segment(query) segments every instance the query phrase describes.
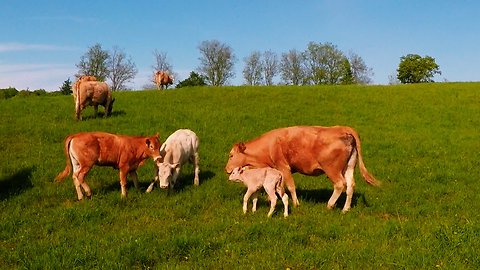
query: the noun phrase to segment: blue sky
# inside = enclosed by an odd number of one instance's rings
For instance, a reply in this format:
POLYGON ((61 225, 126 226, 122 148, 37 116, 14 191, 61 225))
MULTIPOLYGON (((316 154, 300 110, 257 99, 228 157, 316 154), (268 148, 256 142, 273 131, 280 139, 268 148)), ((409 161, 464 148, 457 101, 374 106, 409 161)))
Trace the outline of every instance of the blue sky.
POLYGON ((244 64, 243 59, 254 51, 272 50, 279 55, 292 49, 303 51, 311 41, 319 43, 330 42, 346 53, 351 51, 359 55, 374 72, 373 84, 388 84, 390 75, 395 75, 401 56, 412 53, 435 58, 443 75, 435 77, 435 81, 480 81, 480 18, 477 14, 480 10, 480 1, 468 0, 451 1, 389 0, 348 0, 287 1, 283 0, 241 1, 193 1, 173 0, 169 1, 71 0, 1 0, 0 8, 0 88, 11 86, 20 89, 36 89, 57 90, 67 78, 74 80, 77 70, 76 65, 91 46, 98 43, 106 50, 111 50, 115 45, 133 59, 139 71, 134 81, 128 85, 136 90, 148 83, 153 70, 155 49, 167 53, 167 58, 179 80, 184 79, 199 66, 199 54, 198 45, 205 40, 218 40, 230 46, 236 56, 236 76, 230 84, 238 85, 244 83, 241 72, 244 64))

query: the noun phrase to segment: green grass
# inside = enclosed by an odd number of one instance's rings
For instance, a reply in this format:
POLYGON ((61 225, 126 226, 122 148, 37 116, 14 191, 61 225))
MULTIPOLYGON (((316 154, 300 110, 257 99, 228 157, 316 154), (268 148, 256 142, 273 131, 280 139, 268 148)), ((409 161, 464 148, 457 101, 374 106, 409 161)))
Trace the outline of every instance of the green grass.
POLYGON ((72 98, 68 96, 20 97, 0 101, 0 268, 9 269, 275 269, 478 269, 480 265, 479 183, 480 115, 480 83, 446 83, 435 84, 385 86, 237 87, 184 89, 171 91, 114 92, 115 100, 112 117, 94 119, 91 106, 83 112, 84 121, 75 122, 72 98), (380 188, 371 187, 356 173, 357 183, 352 210, 344 216, 341 211, 345 197, 340 198, 337 209, 329 211, 325 205, 333 190, 328 178, 294 175, 301 206, 292 209, 288 220, 282 217, 282 206, 279 202, 274 217, 267 219, 268 206, 266 196, 260 197, 257 213, 243 215, 241 208, 244 186, 227 181, 227 176, 223 171, 229 150, 235 142, 251 139, 271 129, 293 125, 350 125, 361 135, 364 160, 369 171, 384 183, 380 188), (136 190, 130 182, 128 199, 120 199, 118 171, 103 167, 95 167, 86 178, 94 193, 91 200, 78 202, 70 176, 62 183, 54 183, 53 179, 66 165, 61 143, 67 134, 94 130, 133 135, 151 135, 158 131, 163 141, 178 128, 191 128, 200 138, 200 187, 194 187, 192 166, 184 167, 178 188, 172 192, 156 189, 150 194, 143 193, 153 177, 153 162, 148 161, 138 172, 142 190, 136 190))

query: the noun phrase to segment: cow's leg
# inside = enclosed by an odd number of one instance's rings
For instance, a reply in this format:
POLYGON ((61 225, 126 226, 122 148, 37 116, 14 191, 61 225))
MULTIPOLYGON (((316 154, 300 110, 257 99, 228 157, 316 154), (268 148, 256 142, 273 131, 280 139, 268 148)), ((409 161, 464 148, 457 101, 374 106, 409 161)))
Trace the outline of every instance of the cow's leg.
POLYGON ((335 205, 336 202, 345 188, 346 184, 346 183, 345 179, 341 173, 341 172, 332 173, 326 172, 327 175, 332 182, 333 184, 334 190, 327 204, 328 209, 333 209, 335 205))
POLYGON ((288 217, 288 200, 289 198, 287 194, 285 192, 282 197, 282 201, 284 205, 284 216, 285 218, 288 217))
POLYGON ((83 192, 81 191, 81 187, 83 187, 85 191, 87 196, 90 197, 91 195, 91 191, 89 187, 84 181, 85 176, 86 176, 90 169, 90 167, 81 167, 74 166, 78 168, 76 172, 74 168, 74 171, 73 176, 75 187, 77 192, 77 196, 78 200, 82 200, 83 198, 83 192))
POLYGON ((351 207, 351 203, 353 196, 355 186, 354 173, 354 169, 356 164, 357 158, 357 153, 355 149, 353 149, 351 156, 348 162, 347 167, 345 171, 346 189, 346 201, 343 209, 342 212, 347 212, 351 207))
POLYGON ((277 198, 275 190, 275 183, 270 183, 266 185, 264 185, 264 188, 266 192, 268 195, 270 202, 270 209, 267 215, 269 217, 271 217, 275 209, 277 198), (274 185, 269 185, 272 184, 274 185))
POLYGON ((198 152, 195 152, 193 159, 195 171, 194 172, 195 176, 194 177, 194 185, 198 186, 199 184, 199 171, 200 173, 199 164, 199 156, 198 152))
POLYGON ((290 171, 288 170, 286 171, 282 171, 283 180, 285 181, 285 185, 286 185, 292 197, 293 204, 295 207, 299 206, 299 201, 297 197, 295 185, 293 177, 290 171))
POLYGON ((288 196, 285 192, 282 181, 276 185, 276 191, 281 198, 284 205, 284 217, 288 217, 288 201, 289 197, 288 196))
POLYGON ((130 177, 132 178, 134 185, 137 190, 139 189, 138 179, 138 175, 137 175, 136 171, 131 171, 129 174, 130 177))
POLYGON ((79 181, 78 182, 78 178, 75 175, 71 178, 73 178, 73 182, 76 190, 78 200, 80 201, 83 200, 83 194, 81 189, 81 185, 79 181))
POLYGON ((255 193, 256 190, 251 189, 249 188, 245 194, 243 200, 243 213, 246 214, 247 212, 248 201, 250 197, 253 193, 255 193))
POLYGON ((127 176, 126 178, 127 172, 120 170, 120 174, 119 172, 120 177, 121 193, 122 198, 125 198, 127 195, 127 187, 126 189, 127 181, 127 176))
POLYGON ((98 113, 98 105, 93 105, 94 109, 94 118, 96 118, 98 113))

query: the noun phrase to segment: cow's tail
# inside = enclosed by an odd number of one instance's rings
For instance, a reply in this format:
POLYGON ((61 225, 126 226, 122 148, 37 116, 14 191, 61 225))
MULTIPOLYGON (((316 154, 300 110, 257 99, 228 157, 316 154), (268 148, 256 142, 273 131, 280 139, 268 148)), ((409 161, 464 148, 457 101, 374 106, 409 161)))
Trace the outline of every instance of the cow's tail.
POLYGON ((355 130, 351 129, 352 130, 348 133, 353 136, 355 140, 355 144, 357 152, 358 162, 359 168, 362 176, 367 183, 371 185, 378 186, 382 183, 376 179, 369 173, 363 161, 361 150, 361 144, 360 139, 358 134, 355 130))
POLYGON ((60 182, 64 180, 70 174, 72 170, 72 165, 71 163, 69 149, 71 141, 73 137, 72 136, 68 136, 65 140, 64 145, 64 151, 66 159, 66 165, 65 169, 56 176, 55 179, 56 182, 60 182))

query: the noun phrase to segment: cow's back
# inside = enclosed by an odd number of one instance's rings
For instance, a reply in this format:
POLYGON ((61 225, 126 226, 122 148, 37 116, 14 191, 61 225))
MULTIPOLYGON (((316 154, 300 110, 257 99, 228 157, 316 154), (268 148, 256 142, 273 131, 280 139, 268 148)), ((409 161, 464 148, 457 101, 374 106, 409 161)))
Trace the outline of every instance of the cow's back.
POLYGON ((323 159, 335 151, 345 147, 345 143, 344 138, 351 128, 339 126, 332 127, 312 126, 294 126, 292 127, 282 128, 269 131, 257 138, 245 143, 246 147, 246 154, 258 157, 258 163, 275 168, 286 166, 290 167, 292 172, 300 172, 306 174, 321 174, 322 162, 328 162, 323 159))
POLYGON ((183 163, 187 161, 190 157, 198 151, 199 141, 197 135, 193 131, 186 129, 181 129, 176 131, 169 136, 161 147, 161 151, 165 151, 165 162, 174 163, 178 162, 183 163))

